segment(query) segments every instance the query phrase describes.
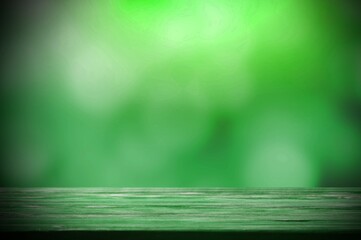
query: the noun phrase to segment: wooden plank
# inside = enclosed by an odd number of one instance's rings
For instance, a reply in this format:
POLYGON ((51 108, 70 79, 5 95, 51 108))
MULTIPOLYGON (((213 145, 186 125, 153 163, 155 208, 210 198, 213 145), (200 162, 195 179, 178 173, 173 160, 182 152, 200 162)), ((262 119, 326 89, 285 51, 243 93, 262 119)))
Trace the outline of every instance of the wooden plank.
POLYGON ((202 189, 160 188, 62 188, 1 188, 0 193, 0 230, 5 231, 100 231, 195 231, 245 231, 325 232, 340 231, 359 231, 361 223, 361 189, 355 188, 326 188, 304 189, 243 189, 221 188, 202 189))

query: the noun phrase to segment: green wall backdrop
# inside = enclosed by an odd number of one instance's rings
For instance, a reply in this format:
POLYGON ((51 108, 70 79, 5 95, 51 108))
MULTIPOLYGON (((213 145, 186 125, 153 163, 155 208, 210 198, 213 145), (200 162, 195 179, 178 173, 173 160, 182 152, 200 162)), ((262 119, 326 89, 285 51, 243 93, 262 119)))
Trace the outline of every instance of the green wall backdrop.
POLYGON ((2 77, 5 91, 4 129, 6 156, 1 162, 2 186, 90 187, 305 187, 328 186, 360 186, 361 152, 360 118, 361 68, 360 22, 353 1, 279 0, 133 0, 42 1, 38 0, 15 7, 12 25, 2 45, 6 55, 3 61, 2 77))

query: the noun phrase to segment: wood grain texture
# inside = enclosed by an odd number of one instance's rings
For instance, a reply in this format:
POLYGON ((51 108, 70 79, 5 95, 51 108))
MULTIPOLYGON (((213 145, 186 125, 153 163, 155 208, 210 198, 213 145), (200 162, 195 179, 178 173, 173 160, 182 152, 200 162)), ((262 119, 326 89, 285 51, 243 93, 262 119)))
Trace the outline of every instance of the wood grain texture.
POLYGON ((154 188, 147 189, 133 188, 116 189, 112 188, 30 188, 16 189, 2 188, 0 192, 0 230, 5 231, 71 231, 75 230, 90 231, 96 230, 115 231, 145 231, 149 230, 162 231, 289 231, 306 232, 341 231, 359 231, 361 223, 361 189, 353 188, 280 189, 224 189, 220 188, 202 189, 188 189, 154 188))

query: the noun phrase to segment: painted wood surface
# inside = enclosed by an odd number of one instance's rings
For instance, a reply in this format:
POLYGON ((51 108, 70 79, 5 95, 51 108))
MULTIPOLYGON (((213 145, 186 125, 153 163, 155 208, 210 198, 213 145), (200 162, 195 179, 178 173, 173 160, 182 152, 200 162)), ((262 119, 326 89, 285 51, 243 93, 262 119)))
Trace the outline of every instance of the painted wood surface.
POLYGON ((108 188, 4 188, 0 190, 0 230, 5 231, 71 231, 75 230, 88 231, 149 231, 272 231, 307 232, 359 231, 361 223, 361 189, 355 188, 278 189, 249 189, 215 188, 208 189, 154 188, 124 188, 118 189, 108 188))

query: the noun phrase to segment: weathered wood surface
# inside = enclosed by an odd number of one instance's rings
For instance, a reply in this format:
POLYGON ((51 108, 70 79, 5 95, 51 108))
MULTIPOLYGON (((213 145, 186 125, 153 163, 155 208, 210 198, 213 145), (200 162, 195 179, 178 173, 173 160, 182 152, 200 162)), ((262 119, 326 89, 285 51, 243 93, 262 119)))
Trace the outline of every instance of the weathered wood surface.
POLYGON ((279 189, 187 189, 153 188, 148 189, 130 188, 115 189, 111 188, 28 188, 18 189, 2 188, 0 192, 0 229, 4 231, 48 231, 97 230, 126 231, 133 230, 142 231, 146 230, 197 231, 294 231, 306 232, 345 231, 360 230, 361 217, 361 189, 349 188, 279 189))

